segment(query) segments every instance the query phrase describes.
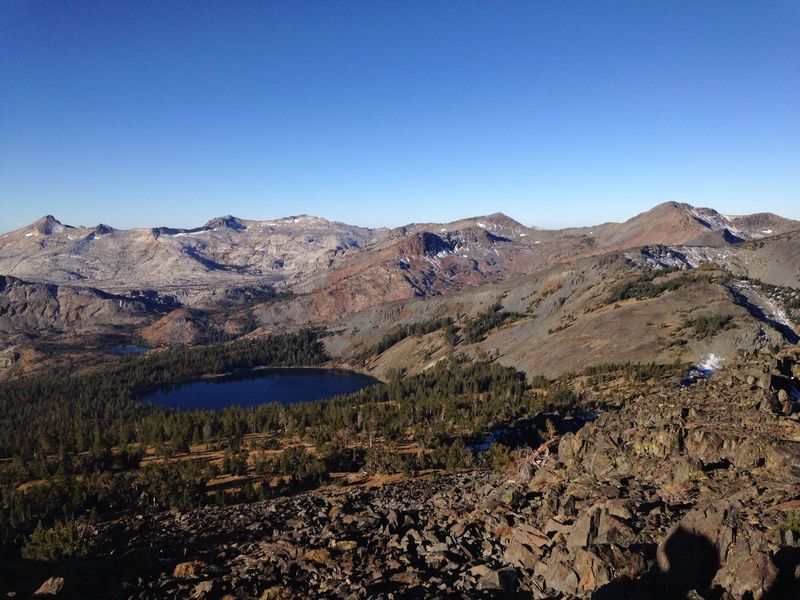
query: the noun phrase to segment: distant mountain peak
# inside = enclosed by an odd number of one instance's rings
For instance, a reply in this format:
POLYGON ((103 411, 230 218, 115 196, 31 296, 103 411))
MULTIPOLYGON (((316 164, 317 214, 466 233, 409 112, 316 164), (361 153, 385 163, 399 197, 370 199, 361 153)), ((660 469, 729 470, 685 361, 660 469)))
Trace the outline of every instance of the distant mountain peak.
POLYGON ((62 225, 62 223, 56 219, 53 215, 49 214, 36 220, 33 224, 34 226, 45 225, 62 225))
POLYGON ((326 219, 316 216, 303 213, 304 214, 288 216, 284 218, 279 220, 280 221, 285 223, 312 224, 326 224, 330 222, 326 219))
POLYGON ((202 228, 206 230, 217 229, 229 229, 238 231, 246 229, 246 225, 242 219, 231 215, 226 215, 209 220, 202 228))
POLYGON ((105 224, 101 223, 94 227, 85 239, 89 241, 95 240, 110 234, 114 232, 114 228, 105 224))
POLYGON ((798 228, 799 223, 776 215, 765 213, 737 216, 725 215, 712 208, 695 206, 688 203, 667 200, 651 209, 619 224, 609 223, 591 228, 578 228, 578 233, 590 230, 594 233, 604 232, 610 235, 608 242, 625 244, 629 246, 649 243, 656 239, 673 244, 711 245, 734 244, 743 241, 757 239, 798 228))
POLYGON ((521 223, 501 212, 497 212, 489 214, 473 217, 470 220, 485 224, 489 223, 497 225, 515 227, 525 227, 521 223))
POLYGON ((522 224, 511 217, 502 212, 495 212, 485 216, 486 219, 490 219, 496 221, 502 221, 511 222, 520 225, 522 224))
POLYGON ((60 222, 52 215, 46 215, 36 221, 31 225, 31 229, 42 235, 50 235, 54 233, 59 233, 66 228, 72 228, 71 226, 65 225, 60 222))

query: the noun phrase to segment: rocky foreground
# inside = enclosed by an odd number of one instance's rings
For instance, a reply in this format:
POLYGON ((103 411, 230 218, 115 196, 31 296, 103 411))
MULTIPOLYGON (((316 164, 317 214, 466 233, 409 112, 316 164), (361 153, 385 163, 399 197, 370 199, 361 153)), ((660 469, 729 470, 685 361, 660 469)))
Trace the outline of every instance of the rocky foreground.
POLYGON ((800 598, 800 534, 790 526, 791 516, 800 512, 800 420, 791 394, 800 366, 784 359, 775 371, 741 368, 718 372, 713 379, 677 389, 660 389, 652 383, 646 393, 600 413, 595 421, 551 441, 512 473, 467 472, 429 480, 410 480, 375 489, 327 489, 257 504, 206 508, 183 514, 164 514, 114 523, 109 529, 114 549, 91 561, 36 569, 33 590, 49 576, 65 578, 45 582, 62 597, 201 598, 368 598, 492 597, 547 598, 800 598))

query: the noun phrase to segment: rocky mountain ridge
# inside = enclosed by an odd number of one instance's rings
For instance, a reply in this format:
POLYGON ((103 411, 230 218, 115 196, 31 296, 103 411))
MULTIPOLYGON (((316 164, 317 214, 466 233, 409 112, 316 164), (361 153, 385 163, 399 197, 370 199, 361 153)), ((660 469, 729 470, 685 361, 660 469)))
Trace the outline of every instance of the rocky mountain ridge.
POLYGON ((490 281, 516 274, 529 273, 565 260, 648 244, 685 244, 713 233, 723 232, 722 241, 754 240, 800 228, 800 223, 766 213, 740 217, 726 217, 713 210, 666 202, 623 223, 609 223, 592 227, 552 230, 527 227, 500 213, 442 224, 414 224, 394 229, 368 229, 304 215, 266 221, 243 220, 229 215, 213 219, 201 227, 186 229, 159 227, 148 229, 119 230, 103 224, 93 227, 65 226, 49 214, 27 227, 0 236, 0 273, 35 282, 89 286, 117 292, 134 289, 173 291, 187 304, 197 297, 196 289, 221 289, 234 286, 271 286, 308 291, 329 287, 350 276, 369 278, 376 269, 388 270, 409 281, 403 292, 410 295, 437 293, 490 281))
MULTIPOLYGON (((770 214, 727 218, 709 209, 668 202, 627 221, 588 228, 554 231, 527 227, 499 213, 445 224, 416 224, 392 230, 359 228, 304 215, 271 221, 249 221, 227 215, 194 229, 157 228, 122 231, 103 224, 92 228, 66 226, 49 215, 26 228, 0 236, 0 270, 27 276, 10 275, 0 292, 0 346, 16 357, 37 340, 62 340, 71 345, 87 332, 113 338, 113 342, 154 346, 200 342, 311 324, 333 326, 337 333, 327 341, 336 359, 347 360, 352 352, 407 321, 452 316, 468 321, 503 298, 502 309, 522 315, 462 351, 488 354, 513 367, 555 374, 552 369, 574 367, 578 348, 600 359, 610 352, 615 360, 703 360, 710 352, 725 358, 790 339, 797 335, 781 301, 768 297, 748 280, 789 288, 800 287, 800 233, 789 231, 796 223, 770 214), (613 287, 641 270, 712 268, 716 266, 744 282, 688 288, 651 301, 618 303, 605 309, 601 301, 613 287), (694 341, 676 332, 683 320, 704 309, 736 319, 721 336, 694 341)), ((419 360, 417 348, 402 359, 395 350, 372 366, 380 373, 382 361, 419 360)), ((790 291, 783 300, 797 302, 790 291)))

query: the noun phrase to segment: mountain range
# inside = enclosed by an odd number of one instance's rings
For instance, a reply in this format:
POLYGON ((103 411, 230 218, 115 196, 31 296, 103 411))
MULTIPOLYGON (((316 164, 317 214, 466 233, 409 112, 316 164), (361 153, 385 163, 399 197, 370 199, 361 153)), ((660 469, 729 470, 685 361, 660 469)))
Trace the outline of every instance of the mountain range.
POLYGON ((66 226, 49 214, 28 226, 0 236, 0 273, 29 281, 95 287, 108 291, 155 290, 160 292, 173 291, 189 304, 203 301, 203 290, 242 286, 267 286, 304 292, 340 284, 347 279, 381 271, 398 277, 409 290, 393 290, 393 295, 434 293, 502 278, 512 273, 531 273, 556 262, 649 244, 714 246, 764 238, 800 228, 799 222, 766 213, 734 217, 722 215, 713 210, 669 201, 622 223, 606 223, 592 227, 549 230, 525 226, 500 213, 440 224, 412 224, 393 229, 368 229, 304 215, 268 221, 245 220, 230 216, 213 219, 201 227, 183 229, 161 227, 121 230, 102 224, 92 227, 66 226))
MULTIPOLYGON (((800 251, 791 232, 800 230, 800 222, 767 213, 736 216, 669 201, 624 222, 555 230, 526 226, 499 212, 446 223, 413 223, 399 228, 364 228, 304 215, 259 222, 225 215, 193 229, 159 227, 124 230, 101 224, 93 227, 69 226, 48 215, 21 229, 0 235, 0 343, 19 358, 34 341, 65 341, 76 335, 94 334, 100 347, 119 340, 151 346, 202 341, 307 324, 338 325, 350 335, 330 340, 345 355, 404 321, 456 313, 472 315, 504 297, 504 307, 528 314, 529 306, 512 298, 537 293, 542 282, 598 295, 633 272, 651 268, 690 269, 712 263, 733 274, 777 286, 796 286, 800 251), (397 305, 414 314, 398 317, 397 305), (580 273, 581 283, 565 284, 580 273)), ((556 336, 566 317, 578 322, 591 313, 591 302, 578 300, 577 292, 524 328, 525 335, 556 336)), ((528 368, 551 364, 536 352, 520 348, 521 357, 509 362, 528 368)), ((752 300, 764 314, 770 312, 767 299, 752 300)), ((515 354, 513 339, 504 341, 508 355, 515 354)), ((621 353, 620 358, 634 359, 635 349, 621 353)), ((565 360, 556 353, 552 363, 565 360)))

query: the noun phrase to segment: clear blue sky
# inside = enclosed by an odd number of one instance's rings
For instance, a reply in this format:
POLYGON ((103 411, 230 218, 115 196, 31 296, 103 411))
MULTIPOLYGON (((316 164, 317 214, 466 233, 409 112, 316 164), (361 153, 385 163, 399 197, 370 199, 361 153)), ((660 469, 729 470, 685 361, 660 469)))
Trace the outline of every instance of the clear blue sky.
POLYGON ((363 225, 395 225, 412 221, 432 221, 502 211, 528 225, 559 226, 623 219, 665 200, 679 200, 735 213, 769 210, 800 219, 800 4, 796 0, 768 2, 596 2, 592 1, 454 2, 409 1, 153 2, 3 0, 0 12, 0 231, 19 227, 48 212, 71 224, 108 223, 118 227, 161 225, 194 226, 222 213, 258 219, 306 213, 363 225))

